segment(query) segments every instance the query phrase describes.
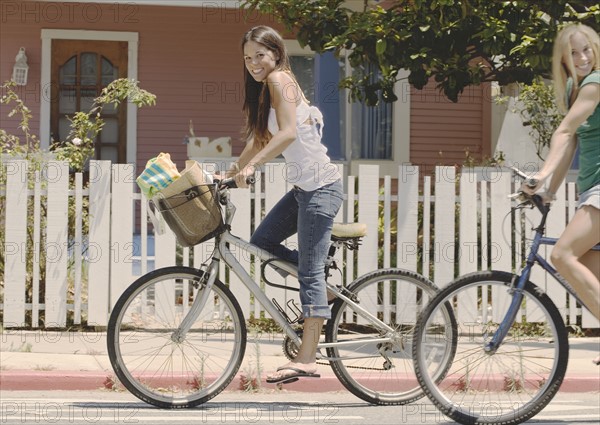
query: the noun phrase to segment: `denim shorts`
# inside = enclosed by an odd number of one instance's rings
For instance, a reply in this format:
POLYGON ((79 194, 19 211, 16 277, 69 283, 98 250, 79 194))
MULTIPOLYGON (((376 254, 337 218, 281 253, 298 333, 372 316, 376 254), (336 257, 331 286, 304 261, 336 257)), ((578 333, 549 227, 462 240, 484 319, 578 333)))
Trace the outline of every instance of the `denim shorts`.
POLYGON ((577 207, 579 208, 585 205, 589 205, 596 208, 596 209, 600 209, 600 184, 595 186, 594 186, 584 192, 579 194, 578 205, 577 207))

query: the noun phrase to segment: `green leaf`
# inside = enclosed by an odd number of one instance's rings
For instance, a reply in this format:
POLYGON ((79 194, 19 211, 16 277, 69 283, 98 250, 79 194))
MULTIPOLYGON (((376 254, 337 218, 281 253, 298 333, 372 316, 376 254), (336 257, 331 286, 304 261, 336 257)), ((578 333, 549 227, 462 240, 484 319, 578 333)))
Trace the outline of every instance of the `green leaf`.
MULTIPOLYGON (((431 75, 447 85, 446 94, 454 101, 466 86, 482 82, 497 81, 501 84, 531 81, 533 77, 548 74, 552 45, 557 29, 568 22, 581 21, 600 32, 600 8, 597 3, 585 0, 526 2, 522 0, 500 1, 478 0, 399 0, 388 2, 385 8, 373 2, 357 2, 364 6, 351 11, 342 0, 242 0, 242 6, 256 8, 295 34, 301 45, 308 45, 317 52, 327 49, 338 55, 344 54, 348 57, 353 68, 383 70, 377 74, 369 73, 368 83, 380 82, 390 76, 393 70, 407 69, 412 71, 410 81, 415 87, 423 86, 431 75), (477 72, 471 71, 469 63, 476 58, 487 65, 477 72), (453 82, 446 80, 450 69, 455 76, 453 82)), ((370 99, 363 88, 368 84, 357 80, 350 96, 370 99)))
POLYGON ((531 66, 531 67, 535 68, 539 66, 540 60, 539 56, 535 55, 533 55, 529 57, 529 62, 531 66))
POLYGON ((378 39, 376 43, 376 54, 379 56, 383 55, 385 53, 387 44, 385 39, 378 39))

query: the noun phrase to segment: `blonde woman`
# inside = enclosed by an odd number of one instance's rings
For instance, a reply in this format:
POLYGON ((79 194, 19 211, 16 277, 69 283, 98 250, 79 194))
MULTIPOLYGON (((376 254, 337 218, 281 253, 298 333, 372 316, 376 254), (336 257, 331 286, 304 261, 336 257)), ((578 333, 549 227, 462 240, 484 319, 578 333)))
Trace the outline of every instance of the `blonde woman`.
MULTIPOLYGON (((552 137, 549 152, 542 168, 522 185, 522 190, 531 194, 546 186, 546 196, 552 198, 566 175, 578 146, 579 150, 579 172, 577 182, 579 199, 576 213, 563 232, 552 252, 551 259, 557 270, 573 287, 591 313, 600 321, 600 252, 589 250, 600 241, 600 39, 596 31, 584 24, 571 24, 560 30, 555 40, 552 65, 557 104, 566 115, 552 137)), ((600 356, 593 362, 600 366, 600 356)))

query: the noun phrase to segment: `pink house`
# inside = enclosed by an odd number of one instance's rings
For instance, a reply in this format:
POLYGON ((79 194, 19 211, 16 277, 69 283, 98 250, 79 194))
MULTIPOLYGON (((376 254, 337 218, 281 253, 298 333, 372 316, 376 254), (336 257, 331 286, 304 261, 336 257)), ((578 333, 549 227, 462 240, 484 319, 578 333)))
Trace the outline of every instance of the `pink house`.
MULTIPOLYGON (((162 151, 168 151, 181 167, 188 155, 184 141, 192 120, 196 136, 231 137, 233 156, 240 153, 241 108, 243 92, 241 36, 250 27, 261 24, 282 28, 272 17, 253 14, 245 18, 238 1, 160 0, 33 1, 0 0, 0 82, 12 78, 15 58, 21 47, 25 49, 29 66, 27 83, 17 89, 33 114, 32 128, 46 148, 52 139, 66 139, 69 113, 89 108, 90 102, 109 81, 122 76, 139 80, 141 87, 157 95, 157 105, 139 110, 133 104, 105 113, 106 125, 97 144, 97 158, 136 164, 139 171, 149 158, 162 151)), ((428 169, 437 164, 462 164, 467 149, 475 159, 491 155, 494 130, 489 85, 470 88, 457 105, 447 101, 432 87, 419 92, 402 83, 398 83, 399 102, 374 109, 348 103, 345 94, 337 89, 337 81, 352 70, 344 60, 328 55, 318 56, 290 38, 287 42, 295 72, 310 99, 324 111, 326 126, 324 140, 334 160, 347 163, 349 172, 356 172, 358 164, 368 162, 380 163, 383 172, 395 175, 399 164, 411 163, 428 169)), ((8 110, 4 105, 0 111, 1 128, 18 135, 17 119, 7 118, 8 110)))

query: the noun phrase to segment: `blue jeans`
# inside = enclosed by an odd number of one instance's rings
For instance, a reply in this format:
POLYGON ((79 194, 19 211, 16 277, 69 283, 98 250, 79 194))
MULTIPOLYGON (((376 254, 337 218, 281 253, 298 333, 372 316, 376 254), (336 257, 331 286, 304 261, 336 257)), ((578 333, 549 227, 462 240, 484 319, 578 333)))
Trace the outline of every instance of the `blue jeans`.
POLYGON ((304 318, 315 317, 328 319, 332 316, 327 301, 325 278, 325 264, 330 244, 331 232, 334 219, 340 208, 343 200, 343 192, 340 180, 313 191, 305 191, 296 187, 286 194, 282 198, 271 210, 252 235, 251 243, 281 258, 298 264, 298 278, 300 286, 300 300, 304 318), (298 250, 287 249, 281 242, 298 232, 298 250))

